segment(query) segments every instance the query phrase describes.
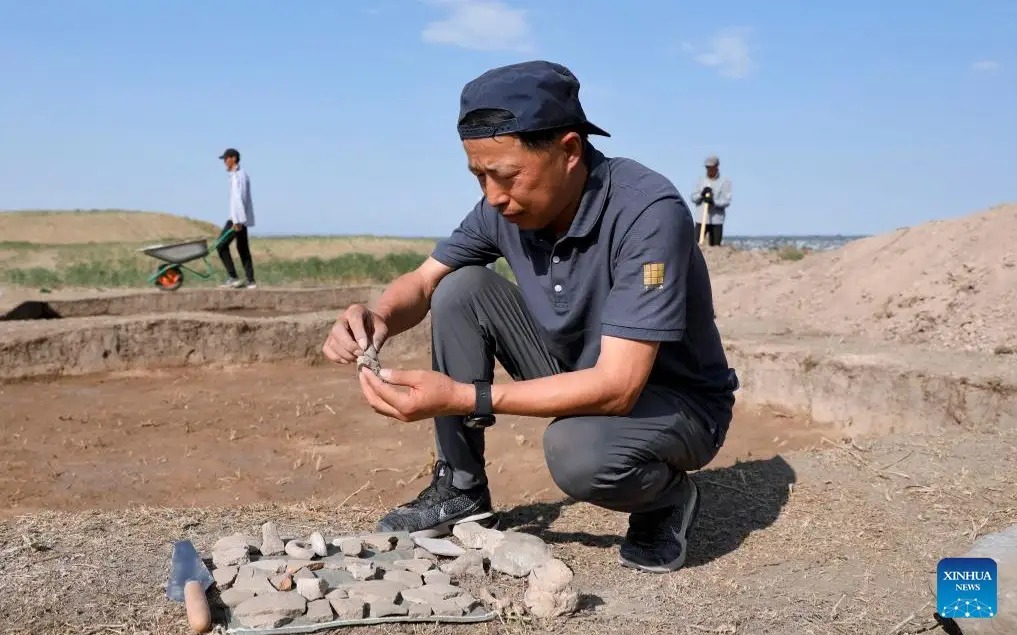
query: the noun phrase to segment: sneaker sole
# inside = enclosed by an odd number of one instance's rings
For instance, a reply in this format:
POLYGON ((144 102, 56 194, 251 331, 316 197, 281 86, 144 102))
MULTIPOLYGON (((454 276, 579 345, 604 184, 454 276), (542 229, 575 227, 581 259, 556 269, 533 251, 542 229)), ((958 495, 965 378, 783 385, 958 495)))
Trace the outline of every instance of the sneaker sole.
POLYGON ((468 522, 476 522, 482 526, 489 529, 496 529, 500 522, 493 512, 482 512, 453 520, 425 529, 410 533, 410 537, 439 538, 447 536, 452 534, 452 529, 455 525, 468 522), (481 522, 488 519, 494 519, 489 523, 481 522))
POLYGON ((619 564, 624 567, 639 570, 644 572, 660 574, 671 573, 684 567, 687 556, 688 536, 698 516, 700 501, 698 486, 689 478, 693 488, 694 500, 691 513, 682 517, 690 518, 682 530, 679 542, 681 546, 681 555, 673 561, 662 565, 642 565, 628 560, 623 557, 619 556, 619 564))

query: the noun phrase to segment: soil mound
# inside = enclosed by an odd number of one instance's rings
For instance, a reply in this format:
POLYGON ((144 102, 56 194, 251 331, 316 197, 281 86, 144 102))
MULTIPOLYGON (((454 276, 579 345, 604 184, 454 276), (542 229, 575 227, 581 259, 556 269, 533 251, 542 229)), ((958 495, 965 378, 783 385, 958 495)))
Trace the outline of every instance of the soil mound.
POLYGON ((811 331, 863 335, 938 347, 1010 354, 1017 348, 1017 328, 1013 328, 1017 300, 1017 204, 1008 204, 956 219, 937 221, 851 242, 838 250, 811 254, 798 262, 779 262, 756 272, 740 270, 716 276, 714 286, 719 315, 730 318, 750 317, 788 322, 811 331))
POLYGON ((718 247, 704 247, 703 251, 711 278, 730 274, 751 273, 772 264, 781 262, 780 254, 773 250, 754 250, 740 249, 729 246, 720 246, 718 247))

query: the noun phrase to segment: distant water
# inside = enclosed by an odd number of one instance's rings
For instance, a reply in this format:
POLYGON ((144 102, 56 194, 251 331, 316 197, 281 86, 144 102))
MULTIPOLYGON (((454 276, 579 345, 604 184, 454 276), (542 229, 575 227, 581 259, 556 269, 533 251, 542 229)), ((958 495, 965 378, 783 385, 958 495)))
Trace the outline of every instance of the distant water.
MULTIPOLYGON (((864 235, 792 235, 752 236, 724 235, 723 240, 724 245, 746 250, 769 250, 786 246, 817 251, 835 249, 853 240, 868 237, 864 235)), ((279 234, 267 233, 258 235, 263 238, 286 239, 317 238, 321 236, 315 235, 279 234)), ((396 240, 441 240, 442 237, 379 236, 372 236, 379 239, 390 238, 396 240)), ((327 235, 324 237, 348 237, 344 235, 327 235)))
POLYGON ((769 250, 787 246, 816 251, 823 251, 838 248, 853 240, 868 237, 864 235, 852 236, 826 235, 778 236, 730 236, 724 235, 722 244, 745 250, 769 250))

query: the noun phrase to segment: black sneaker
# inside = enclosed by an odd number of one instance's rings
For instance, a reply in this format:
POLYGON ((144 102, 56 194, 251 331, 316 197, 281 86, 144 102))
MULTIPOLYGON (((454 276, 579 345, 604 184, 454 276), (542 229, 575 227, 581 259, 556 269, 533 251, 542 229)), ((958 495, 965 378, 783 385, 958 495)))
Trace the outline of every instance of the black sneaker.
POLYGON ((620 562, 624 566, 652 573, 668 573, 679 569, 684 565, 687 554, 687 534, 698 513, 700 499, 698 488, 687 474, 682 481, 682 502, 675 506, 644 513, 631 514, 629 520, 629 528, 624 541, 620 548, 620 562))
POLYGON ((404 531, 418 537, 440 537, 449 535, 454 524, 473 521, 489 528, 498 526, 498 519, 493 513, 489 488, 485 485, 466 491, 455 488, 452 484, 453 472, 446 462, 439 461, 435 465, 431 484, 421 492, 416 499, 391 511, 380 520, 377 526, 377 532, 393 532, 404 531))

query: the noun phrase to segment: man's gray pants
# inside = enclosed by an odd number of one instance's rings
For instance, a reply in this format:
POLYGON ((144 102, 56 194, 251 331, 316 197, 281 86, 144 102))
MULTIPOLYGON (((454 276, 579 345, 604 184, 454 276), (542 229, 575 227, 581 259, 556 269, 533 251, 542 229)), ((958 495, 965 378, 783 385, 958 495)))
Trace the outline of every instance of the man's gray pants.
MULTIPOLYGON (((686 471, 700 469, 715 457, 717 448, 709 426, 689 413, 673 390, 657 385, 647 385, 633 409, 626 416, 573 416, 557 418, 546 428, 543 439, 546 463, 557 486, 571 498, 621 512, 644 512, 679 504, 679 487, 686 471)), ((548 351, 517 287, 490 269, 473 265, 452 272, 440 282, 431 300, 433 368, 462 383, 493 379, 495 357, 515 380, 535 379, 563 372, 560 362, 548 351)), ((466 428, 460 415, 435 418, 437 456, 453 469, 453 486, 466 490, 486 484, 484 431, 466 428)))

